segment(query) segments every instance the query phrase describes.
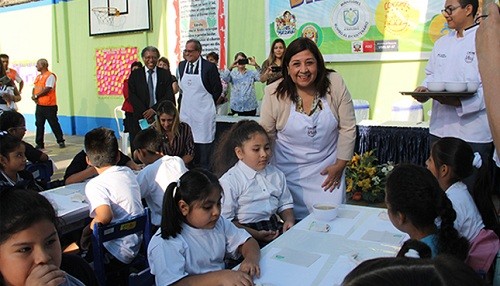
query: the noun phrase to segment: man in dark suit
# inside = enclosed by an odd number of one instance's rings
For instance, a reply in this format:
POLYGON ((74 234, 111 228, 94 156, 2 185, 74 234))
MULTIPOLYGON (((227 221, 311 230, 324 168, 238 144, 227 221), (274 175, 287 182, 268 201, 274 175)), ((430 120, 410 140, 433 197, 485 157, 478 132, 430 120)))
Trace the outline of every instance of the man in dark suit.
MULTIPOLYGON (((130 127, 130 141, 133 142, 136 134, 141 130, 139 122, 142 118, 150 124, 155 120, 155 115, 157 107, 161 101, 170 100, 175 104, 174 94, 172 88, 172 77, 168 70, 157 68, 157 64, 160 54, 157 48, 149 45, 142 50, 141 55, 144 64, 144 68, 137 69, 131 72, 128 82, 129 92, 129 100, 133 108, 133 121, 130 127)), ((135 148, 132 143, 131 147, 132 155, 135 148)))
POLYGON ((210 166, 210 158, 212 150, 212 144, 215 138, 216 114, 215 104, 222 92, 222 87, 217 66, 201 57, 202 47, 200 41, 193 39, 189 39, 186 44, 183 56, 185 60, 180 62, 178 70, 179 74, 179 83, 183 94, 180 112, 180 119, 191 126, 195 144, 195 156, 194 161, 195 165, 208 169, 210 166))

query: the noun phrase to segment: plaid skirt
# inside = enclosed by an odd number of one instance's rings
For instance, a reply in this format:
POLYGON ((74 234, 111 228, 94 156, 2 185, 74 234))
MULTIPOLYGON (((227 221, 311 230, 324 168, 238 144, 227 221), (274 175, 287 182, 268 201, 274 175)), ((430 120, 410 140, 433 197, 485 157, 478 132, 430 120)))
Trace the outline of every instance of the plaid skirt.
POLYGON ((269 220, 261 221, 260 221, 253 223, 241 224, 243 225, 250 228, 257 230, 264 230, 279 231, 281 235, 282 231, 283 223, 281 223, 278 219, 276 215, 272 215, 269 220))

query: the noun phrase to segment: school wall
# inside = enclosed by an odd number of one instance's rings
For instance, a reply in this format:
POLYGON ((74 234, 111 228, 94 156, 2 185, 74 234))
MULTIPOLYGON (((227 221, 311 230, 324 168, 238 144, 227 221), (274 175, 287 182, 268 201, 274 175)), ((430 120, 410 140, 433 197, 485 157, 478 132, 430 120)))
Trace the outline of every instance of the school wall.
MULTIPOLYGON (((43 0, 26 5, 21 5, 12 9, 0 8, 0 15, 3 22, 18 23, 16 28, 4 29, 0 42, 0 52, 10 54, 11 64, 32 63, 43 56, 49 60, 49 68, 58 76, 57 89, 59 112, 59 117, 64 133, 82 135, 97 125, 117 129, 113 113, 115 107, 122 104, 122 96, 102 96, 97 94, 95 49, 129 47, 137 47, 139 53, 144 46, 151 45, 157 46, 162 54, 166 54, 168 45, 166 38, 168 31, 165 18, 167 8, 164 0, 151 0, 152 31, 106 35, 90 37, 88 19, 88 1, 82 0, 43 0)), ((371 108, 371 118, 379 121, 390 120, 391 107, 393 102, 404 98, 398 92, 412 90, 423 80, 426 61, 399 61, 397 62, 358 62, 328 63, 328 66, 338 71, 344 78, 353 98, 369 100, 371 108)), ((228 0, 228 58, 232 59, 235 53, 243 51, 250 56, 255 56, 259 65, 267 56, 264 21, 265 13, 265 0, 228 0)), ((25 85, 19 107, 20 111, 25 115, 28 129, 34 130, 34 116, 35 104, 30 100, 32 85, 25 85)), ((258 97, 262 96, 263 84, 257 83, 258 97)), ((430 104, 425 103, 426 114, 430 104)))

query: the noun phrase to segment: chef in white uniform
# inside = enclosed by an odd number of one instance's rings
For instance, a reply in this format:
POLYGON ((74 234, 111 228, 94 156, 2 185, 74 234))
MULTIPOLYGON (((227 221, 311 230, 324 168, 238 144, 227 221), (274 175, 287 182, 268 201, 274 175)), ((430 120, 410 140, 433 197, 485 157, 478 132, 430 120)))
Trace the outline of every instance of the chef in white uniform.
POLYGON ((182 61, 179 65, 180 87, 183 93, 180 111, 180 119, 191 127, 195 144, 195 165, 209 169, 212 146, 215 137, 216 119, 216 112, 215 103, 222 92, 222 87, 217 66, 209 62, 201 57, 201 43, 197 40, 192 39, 187 41, 184 52, 185 61, 182 61))
POLYGON ((351 97, 341 77, 336 72, 326 69, 322 55, 314 42, 305 38, 300 38, 293 41, 286 50, 283 60, 283 79, 267 86, 263 100, 260 123, 274 140, 274 154, 273 163, 285 174, 288 186, 293 196, 295 217, 300 220, 310 213, 315 203, 324 203, 339 204, 345 202, 345 166, 352 157, 354 149, 356 132, 354 110, 351 97))

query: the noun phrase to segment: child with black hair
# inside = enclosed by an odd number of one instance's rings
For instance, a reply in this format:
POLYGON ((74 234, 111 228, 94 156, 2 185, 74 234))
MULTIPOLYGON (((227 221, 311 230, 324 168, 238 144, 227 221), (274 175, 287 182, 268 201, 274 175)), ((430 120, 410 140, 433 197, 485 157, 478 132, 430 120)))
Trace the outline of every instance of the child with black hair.
POLYGON ((8 133, 22 141, 25 146, 25 153, 27 160, 33 163, 40 162, 49 162, 49 156, 45 153, 37 149, 32 145, 24 141, 23 141, 26 131, 26 125, 24 116, 20 113, 14 110, 5 111, 1 114, 0 119, 0 131, 7 131, 8 133))
MULTIPOLYGON (((88 164, 94 167, 99 175, 88 182, 85 187, 85 193, 89 202, 91 222, 90 229, 93 229, 95 223, 100 223, 104 225, 117 221, 126 220, 143 213, 143 208, 140 195, 139 188, 135 175, 130 168, 116 165, 119 159, 118 143, 113 131, 109 129, 100 127, 92 130, 85 135, 84 143, 88 164)), ((134 259, 138 252, 142 241, 142 236, 136 234, 132 234, 125 237, 112 240, 104 244, 107 251, 122 263, 128 264, 134 259)), ((90 235, 84 232, 84 236, 90 235)))
POLYGON ((242 120, 233 125, 223 137, 217 147, 214 159, 216 163, 215 168, 217 174, 224 174, 219 178, 224 190, 224 201, 222 209, 222 216, 232 221, 236 226, 246 229, 259 243, 261 247, 273 240, 281 233, 286 231, 295 224, 295 218, 293 212, 293 200, 286 183, 285 175, 275 167, 268 164, 271 154, 271 149, 267 133, 256 121, 248 120, 242 120), (281 217, 283 222, 278 221, 277 214, 281 217))
POLYGON ((9 134, 5 131, 0 131, 0 189, 16 186, 25 186, 38 191, 43 191, 43 188, 38 185, 34 179, 33 175, 29 172, 25 170, 26 165, 25 146, 22 141, 9 134))
POLYGON ((18 188, 0 190, 0 285, 18 286, 31 285, 83 286, 83 283, 60 269, 62 252, 56 227, 58 218, 54 209, 47 199, 33 190, 18 188))
POLYGON ((162 202, 165 191, 169 184, 178 180, 181 175, 185 173, 187 169, 181 157, 165 155, 162 152, 162 141, 161 134, 152 128, 148 128, 139 132, 136 136, 133 143, 136 148, 135 152, 136 158, 142 162, 145 166, 136 177, 140 187, 141 197, 144 198, 148 206, 151 210, 151 220, 153 225, 160 226, 162 214, 162 202))
POLYGON ((494 259, 500 247, 500 242, 498 238, 498 221, 495 208, 491 198, 491 181, 489 177, 489 169, 487 164, 483 164, 480 154, 473 151, 472 147, 462 139, 450 137, 443 137, 433 144, 430 155, 426 163, 427 167, 437 179, 440 186, 450 200, 457 215, 454 224, 455 229, 471 243, 471 248, 467 262, 476 270, 487 272, 494 259), (472 198, 467 186, 463 181, 473 173, 474 169, 478 169, 472 198))
POLYGON ((466 238, 460 236, 454 226, 456 215, 451 203, 439 186, 438 182, 434 177, 430 171, 422 167, 413 165, 401 165, 395 167, 387 179, 385 201, 387 206, 389 218, 394 226, 401 231, 407 233, 411 239, 419 240, 430 246, 433 258, 438 254, 450 254, 463 261, 466 259, 469 247, 469 244, 466 238), (436 218, 440 218, 441 223, 439 228, 436 227, 435 222, 436 218))
POLYGON ((156 285, 253 285, 252 276, 260 277, 260 270, 259 266, 260 252, 258 244, 245 230, 237 228, 234 224, 220 216, 221 206, 222 189, 216 177, 208 171, 195 169, 187 172, 181 176, 178 182, 174 182, 169 185, 164 195, 161 227, 152 238, 148 248, 148 257, 151 273, 155 275, 156 285), (242 254, 244 259, 240 266, 239 271, 225 270, 224 259, 225 255, 235 258, 242 254))

